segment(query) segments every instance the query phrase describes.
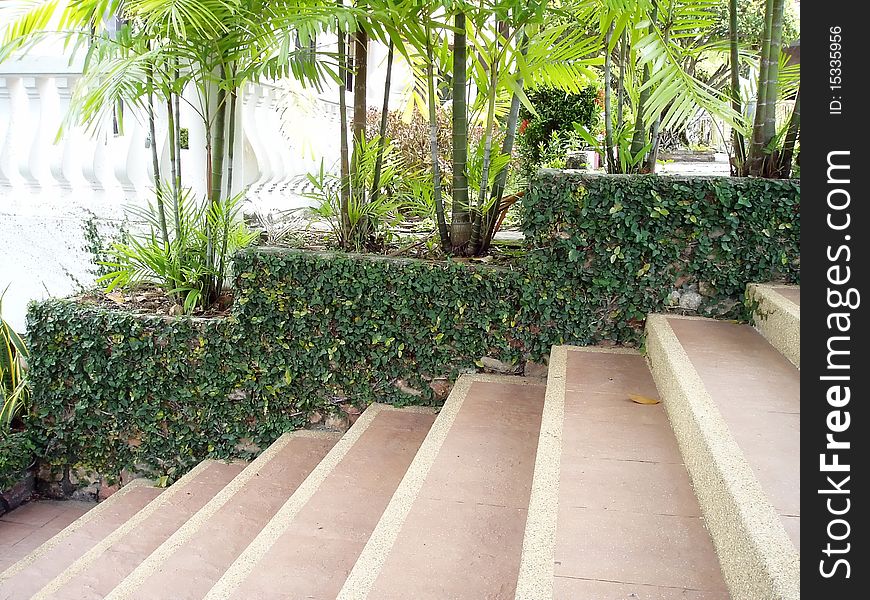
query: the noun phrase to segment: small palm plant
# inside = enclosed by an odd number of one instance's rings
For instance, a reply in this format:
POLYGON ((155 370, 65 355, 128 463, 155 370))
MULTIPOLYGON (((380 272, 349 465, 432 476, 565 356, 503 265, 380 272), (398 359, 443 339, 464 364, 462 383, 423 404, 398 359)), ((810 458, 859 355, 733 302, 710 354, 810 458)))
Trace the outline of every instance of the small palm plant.
POLYGON ((30 396, 30 389, 27 377, 27 362, 28 350, 23 338, 2 318, 2 301, 6 291, 0 294, 0 408, 0 430, 11 427, 14 418, 27 406, 30 396))

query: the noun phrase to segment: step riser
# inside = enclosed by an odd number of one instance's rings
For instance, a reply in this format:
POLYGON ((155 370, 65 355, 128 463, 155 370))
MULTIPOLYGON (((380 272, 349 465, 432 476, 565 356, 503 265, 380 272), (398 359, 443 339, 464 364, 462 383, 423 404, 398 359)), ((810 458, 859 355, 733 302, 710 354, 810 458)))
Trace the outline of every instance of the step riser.
POLYGON ((779 515, 767 499, 758 481, 678 339, 663 315, 651 315, 647 320, 647 351, 654 380, 663 400, 709 531, 715 545, 725 579, 733 597, 739 599, 799 599, 799 557, 781 522, 779 515))
POLYGON ((750 284, 747 288, 747 298, 757 304, 753 313, 756 328, 768 341, 775 348, 800 370, 800 307, 790 300, 777 292, 775 288, 760 284, 750 284))

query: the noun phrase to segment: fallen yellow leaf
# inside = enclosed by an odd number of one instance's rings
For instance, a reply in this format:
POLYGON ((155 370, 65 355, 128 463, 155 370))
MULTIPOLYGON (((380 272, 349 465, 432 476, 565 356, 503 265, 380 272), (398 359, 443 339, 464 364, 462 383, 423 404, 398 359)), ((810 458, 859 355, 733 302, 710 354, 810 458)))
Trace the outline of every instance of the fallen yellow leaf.
POLYGON ((651 398, 644 396, 636 394, 629 394, 629 398, 634 402, 640 404, 648 405, 652 405, 659 404, 661 400, 651 398))

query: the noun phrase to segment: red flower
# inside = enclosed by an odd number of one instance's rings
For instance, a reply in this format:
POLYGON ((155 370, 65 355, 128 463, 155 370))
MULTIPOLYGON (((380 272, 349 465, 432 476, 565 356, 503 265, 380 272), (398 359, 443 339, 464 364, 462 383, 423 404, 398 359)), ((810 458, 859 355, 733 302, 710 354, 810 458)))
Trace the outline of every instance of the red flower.
POLYGON ((524 119, 521 123, 519 127, 519 133, 523 135, 529 123, 529 119, 524 119))

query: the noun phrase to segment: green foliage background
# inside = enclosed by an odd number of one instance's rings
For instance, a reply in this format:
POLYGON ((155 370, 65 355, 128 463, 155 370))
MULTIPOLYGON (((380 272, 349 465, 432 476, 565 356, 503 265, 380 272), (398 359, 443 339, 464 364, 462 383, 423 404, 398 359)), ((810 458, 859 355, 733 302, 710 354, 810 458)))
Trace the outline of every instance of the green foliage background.
POLYGON ((523 220, 527 251, 512 269, 467 264, 263 248, 248 249, 235 256, 236 296, 231 317, 219 320, 135 316, 60 299, 31 305, 28 318, 34 407, 27 426, 44 459, 58 469, 67 464, 112 478, 125 469, 174 478, 205 457, 244 456, 248 442, 265 446, 286 430, 303 426, 310 412, 345 402, 435 403, 426 379, 455 376, 488 355, 509 363, 545 359, 554 343, 590 344, 605 339, 640 345, 645 314, 665 310, 666 295, 676 286, 704 282, 711 292, 698 312, 732 318, 746 317, 741 302, 746 283, 776 279, 799 281, 799 183, 756 179, 594 176, 541 170, 524 199, 523 220), (396 378, 422 392, 418 397, 398 390, 396 378))

